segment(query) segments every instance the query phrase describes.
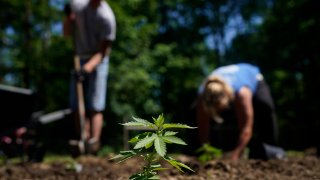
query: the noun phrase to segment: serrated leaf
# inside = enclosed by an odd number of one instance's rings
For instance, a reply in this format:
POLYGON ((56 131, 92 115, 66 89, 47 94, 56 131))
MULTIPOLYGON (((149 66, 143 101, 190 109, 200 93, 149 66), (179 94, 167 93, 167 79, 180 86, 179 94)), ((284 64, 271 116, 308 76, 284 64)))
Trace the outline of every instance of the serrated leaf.
POLYGON ((129 180, 144 180, 145 178, 140 175, 142 174, 139 173, 137 174, 135 174, 129 177, 129 180))
POLYGON ((157 153, 162 157, 165 155, 166 155, 166 145, 164 141, 164 140, 157 136, 154 141, 154 145, 157 153))
POLYGON ((141 173, 137 173, 139 174, 135 174, 129 177, 131 178, 128 179, 133 180, 160 180, 160 177, 159 176, 150 174, 148 175, 147 176, 141 173))
POLYGON ((136 155, 137 155, 137 153, 133 151, 120 151, 120 154, 119 154, 109 160, 122 159, 117 162, 120 163, 136 155))
POLYGON ((176 128, 182 128, 193 129, 197 127, 193 127, 183 124, 178 123, 176 124, 171 123, 167 124, 163 124, 163 129, 176 128))
POLYGON ((154 124, 157 125, 157 119, 153 117, 152 117, 154 124))
POLYGON ((152 134, 152 132, 146 132, 139 134, 134 137, 127 142, 133 143, 137 142, 142 139, 143 139, 148 136, 151 136, 152 134))
POLYGON ((160 177, 157 175, 155 175, 153 176, 147 179, 152 180, 160 180, 160 177))
POLYGON ((167 131, 166 131, 164 135, 165 136, 172 136, 177 134, 179 132, 167 131))
POLYGON ((161 115, 159 115, 157 119, 154 119, 154 121, 157 127, 161 127, 163 125, 164 121, 164 118, 162 113, 161 115))
POLYGON ((162 139, 166 141, 166 142, 178 144, 183 145, 187 145, 183 140, 175 136, 162 136, 162 139))
POLYGON ((168 170, 170 168, 164 168, 160 167, 162 168, 155 168, 152 170, 157 171, 168 170))
POLYGON ((151 169, 154 171, 166 170, 169 168, 165 168, 161 167, 161 164, 153 164, 155 165, 151 165, 151 169))
POLYGON ((176 161, 177 165, 184 168, 189 170, 193 172, 195 171, 193 170, 188 166, 180 162, 176 161))
POLYGON ((182 167, 191 171, 194 172, 190 167, 182 163, 172 159, 173 160, 168 160, 166 159, 170 164, 179 170, 184 173, 183 169, 180 167, 182 167))
POLYGON ((123 162, 135 156, 136 154, 132 155, 129 155, 125 157, 118 162, 119 163, 123 162))
POLYGON ((121 156, 122 155, 126 155, 135 154, 137 153, 131 150, 128 151, 120 151, 121 156))
POLYGON ((138 122, 128 122, 121 125, 128 126, 138 126, 144 127, 148 126, 144 123, 138 122))
POLYGON ((184 172, 179 165, 178 166, 175 160, 167 160, 170 164, 180 171, 184 173, 184 172))
POLYGON ((161 167, 161 164, 153 164, 149 166, 152 168, 157 168, 161 167))
POLYGON ((116 156, 111 158, 110 160, 119 159, 119 158, 123 158, 129 155, 136 154, 134 151, 120 151, 120 154, 116 155, 116 156))
POLYGON ((131 117, 138 123, 142 123, 145 124, 145 127, 148 127, 153 129, 157 129, 157 126, 154 124, 144 119, 139 118, 135 117, 131 117))
POLYGON ((156 134, 152 134, 154 135, 145 138, 137 142, 137 143, 134 148, 135 149, 137 149, 147 146, 148 144, 153 142, 157 136, 156 134))
POLYGON ((148 149, 151 147, 152 147, 153 143, 153 141, 152 141, 146 145, 145 148, 148 149))
POLYGON ((147 120, 135 117, 132 117, 134 121, 135 120, 137 122, 147 124, 145 125, 153 124, 147 120))
POLYGON ((131 143, 135 143, 139 141, 140 140, 137 136, 135 137, 134 137, 127 142, 131 143))
POLYGON ((109 159, 109 160, 113 160, 121 158, 125 157, 124 156, 120 154, 119 154, 115 156, 109 159))

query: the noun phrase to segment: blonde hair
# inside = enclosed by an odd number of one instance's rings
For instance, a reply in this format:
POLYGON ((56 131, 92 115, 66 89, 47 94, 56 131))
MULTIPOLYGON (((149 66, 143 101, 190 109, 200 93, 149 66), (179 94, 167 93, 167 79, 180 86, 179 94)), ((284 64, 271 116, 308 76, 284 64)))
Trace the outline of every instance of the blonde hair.
POLYGON ((204 85, 204 91, 202 95, 203 102, 206 109, 213 113, 215 113, 220 110, 227 108, 229 104, 233 99, 234 97, 232 88, 223 81, 223 80, 216 76, 209 76, 206 80, 204 85))

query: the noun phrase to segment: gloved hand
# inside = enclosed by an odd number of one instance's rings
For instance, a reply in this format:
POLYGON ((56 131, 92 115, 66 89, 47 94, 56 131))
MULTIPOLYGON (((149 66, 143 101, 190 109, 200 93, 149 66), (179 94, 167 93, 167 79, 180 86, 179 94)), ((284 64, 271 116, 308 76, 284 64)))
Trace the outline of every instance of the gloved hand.
POLYGON ((84 81, 87 75, 87 71, 86 73, 83 69, 79 69, 81 70, 76 71, 78 70, 73 70, 71 71, 71 75, 78 81, 84 81))

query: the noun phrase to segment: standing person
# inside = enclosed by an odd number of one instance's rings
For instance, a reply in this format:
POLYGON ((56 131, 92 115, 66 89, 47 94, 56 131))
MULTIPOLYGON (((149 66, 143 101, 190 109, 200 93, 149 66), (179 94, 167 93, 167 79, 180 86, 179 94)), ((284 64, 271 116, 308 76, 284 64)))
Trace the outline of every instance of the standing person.
MULTIPOLYGON (((76 72, 78 80, 83 80, 86 112, 86 121, 85 126, 87 143, 89 148, 88 152, 94 154, 100 149, 100 138, 104 120, 103 113, 105 106, 109 60, 112 43, 115 39, 116 35, 116 25, 114 13, 106 1, 102 0, 70 0, 71 11, 64 21, 64 35, 68 36, 72 35, 75 45, 75 52, 80 58, 81 68, 80 72, 76 72)), ((71 81, 71 92, 70 97, 71 107, 75 112, 77 108, 76 92, 75 88, 76 78, 71 81)))
POLYGON ((200 86, 198 94, 197 113, 197 121, 199 129, 199 139, 200 143, 209 143, 211 140, 211 122, 221 123, 225 121, 220 115, 227 109, 233 109, 235 116, 238 132, 238 136, 235 144, 230 152, 230 158, 236 160, 240 158, 247 144, 253 157, 259 143, 265 143, 274 145, 276 142, 276 120, 274 104, 267 85, 258 67, 250 64, 242 63, 219 67, 216 69, 205 79, 204 83, 200 86))

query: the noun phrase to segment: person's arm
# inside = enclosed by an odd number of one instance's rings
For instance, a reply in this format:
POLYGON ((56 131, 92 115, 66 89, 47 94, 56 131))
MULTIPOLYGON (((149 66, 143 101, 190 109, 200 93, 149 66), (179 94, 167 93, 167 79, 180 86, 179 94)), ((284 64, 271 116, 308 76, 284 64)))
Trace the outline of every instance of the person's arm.
POLYGON ((200 144, 209 143, 209 135, 210 119, 207 112, 205 110, 202 102, 199 97, 197 104, 196 111, 197 115, 196 116, 198 128, 198 139, 200 143, 200 144))
POLYGON ((83 70, 88 73, 91 73, 97 66, 105 56, 109 56, 110 55, 112 42, 107 40, 106 40, 102 42, 100 51, 96 52, 83 67, 83 70))
POLYGON ((66 3, 64 9, 65 17, 63 21, 63 33, 64 37, 68 37, 72 35, 73 30, 73 26, 75 18, 75 14, 76 13, 72 12, 70 4, 66 3))
POLYGON ((253 115, 254 117, 253 110, 252 97, 252 93, 250 89, 246 87, 242 87, 236 96, 235 101, 237 120, 238 120, 239 134, 238 142, 236 147, 232 152, 231 157, 233 160, 237 160, 243 152, 244 148, 246 147, 252 136, 253 126, 253 115))

